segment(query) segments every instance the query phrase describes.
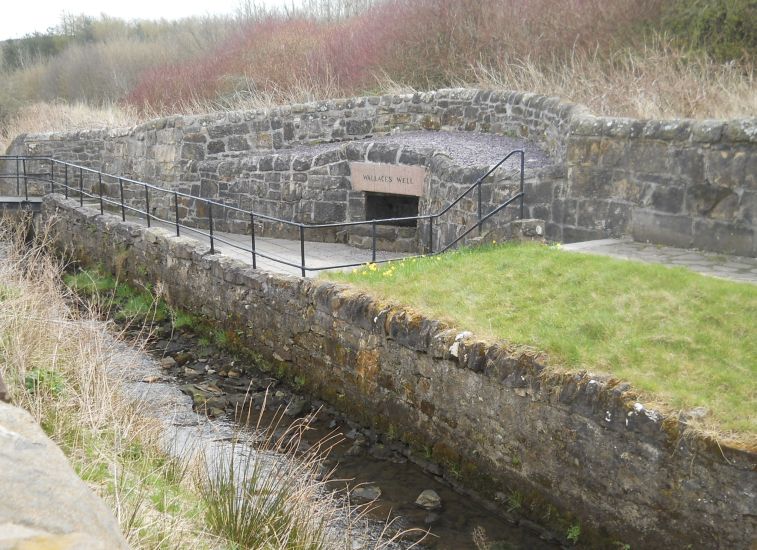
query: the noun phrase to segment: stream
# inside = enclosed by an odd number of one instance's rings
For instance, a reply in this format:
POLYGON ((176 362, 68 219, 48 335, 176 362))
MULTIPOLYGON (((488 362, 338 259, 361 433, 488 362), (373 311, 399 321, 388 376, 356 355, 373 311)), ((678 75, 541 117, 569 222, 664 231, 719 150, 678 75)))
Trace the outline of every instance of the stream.
POLYGON ((403 541, 387 548, 407 548, 420 537, 420 530, 431 532, 419 543, 423 547, 445 550, 477 549, 473 536, 474 530, 484 534, 490 550, 519 549, 552 549, 561 547, 550 534, 533 525, 517 525, 492 512, 474 498, 455 491, 430 463, 423 468, 407 459, 409 451, 402 443, 383 440, 379 435, 344 418, 320 401, 301 395, 266 373, 260 371, 187 331, 173 332, 169 322, 159 327, 143 351, 124 345, 117 375, 125 380, 127 394, 146 403, 149 411, 163 421, 168 447, 180 455, 185 448, 225 446, 239 429, 251 430, 260 421, 262 427, 274 416, 274 411, 284 411, 283 423, 287 424, 297 417, 310 416, 310 425, 303 438, 310 446, 330 435, 339 434, 341 440, 330 452, 326 465, 333 470, 330 486, 345 493, 352 488, 351 500, 361 504, 360 491, 367 489, 367 498, 377 487, 380 494, 366 520, 353 527, 353 549, 372 548, 387 517, 397 518, 392 527, 416 530, 403 541), (416 504, 416 499, 426 490, 433 490, 441 501, 441 508, 436 501, 425 509, 416 504), (236 421, 242 409, 248 422, 236 421), (264 401, 266 409, 260 412, 264 401))

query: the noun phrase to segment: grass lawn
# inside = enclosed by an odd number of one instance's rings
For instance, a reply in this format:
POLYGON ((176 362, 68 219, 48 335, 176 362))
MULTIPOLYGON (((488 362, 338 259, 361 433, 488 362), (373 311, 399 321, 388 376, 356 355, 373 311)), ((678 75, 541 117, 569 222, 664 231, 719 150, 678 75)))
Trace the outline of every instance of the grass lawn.
POLYGON ((505 244, 457 251, 442 256, 407 260, 382 266, 368 266, 349 273, 329 273, 326 278, 348 282, 391 302, 408 305, 419 312, 484 337, 534 347, 548 353, 550 365, 608 374, 631 383, 647 402, 669 411, 705 407, 708 411, 704 427, 716 430, 722 437, 754 442, 757 428, 757 286, 702 276, 687 270, 568 252, 555 247, 532 244, 505 244))

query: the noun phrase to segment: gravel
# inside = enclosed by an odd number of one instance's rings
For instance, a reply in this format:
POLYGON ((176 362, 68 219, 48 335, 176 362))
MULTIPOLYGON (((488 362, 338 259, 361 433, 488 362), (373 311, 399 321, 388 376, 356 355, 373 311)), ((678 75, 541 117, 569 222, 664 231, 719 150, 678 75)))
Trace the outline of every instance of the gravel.
POLYGON ((540 145, 531 141, 499 135, 474 132, 452 131, 413 131, 344 142, 325 143, 278 150, 279 153, 315 155, 338 149, 348 143, 389 143, 403 145, 412 149, 428 149, 448 155, 453 161, 462 166, 490 166, 495 164, 511 151, 517 149, 523 149, 526 154, 526 166, 533 168, 540 167, 550 164, 550 158, 540 145))

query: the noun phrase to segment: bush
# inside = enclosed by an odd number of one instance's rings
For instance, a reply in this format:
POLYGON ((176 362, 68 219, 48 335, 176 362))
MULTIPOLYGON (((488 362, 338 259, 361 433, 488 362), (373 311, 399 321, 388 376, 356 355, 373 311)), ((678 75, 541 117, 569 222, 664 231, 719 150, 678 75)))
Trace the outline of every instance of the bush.
POLYGON ((753 61, 757 58, 757 0, 676 0, 668 10, 665 17, 665 23, 672 32, 694 47, 701 48, 717 59, 725 61, 737 59, 753 61))

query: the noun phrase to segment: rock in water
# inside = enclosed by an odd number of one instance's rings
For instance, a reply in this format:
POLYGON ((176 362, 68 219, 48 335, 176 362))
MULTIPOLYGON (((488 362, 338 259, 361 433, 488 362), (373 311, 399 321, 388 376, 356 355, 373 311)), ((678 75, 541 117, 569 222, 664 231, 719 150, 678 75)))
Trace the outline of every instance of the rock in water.
POLYGON ((351 495, 353 499, 361 501, 372 501, 378 499, 382 493, 381 489, 376 485, 370 484, 368 485, 363 485, 356 488, 351 491, 351 495))
POLYGON ((302 414, 305 409, 307 405, 307 401, 304 397, 294 396, 287 406, 284 412, 287 415, 293 417, 297 417, 302 414))
POLYGON ((422 492, 418 497, 415 502, 416 505, 424 509, 429 510, 436 510, 442 508, 441 498, 434 490, 428 489, 422 492))

